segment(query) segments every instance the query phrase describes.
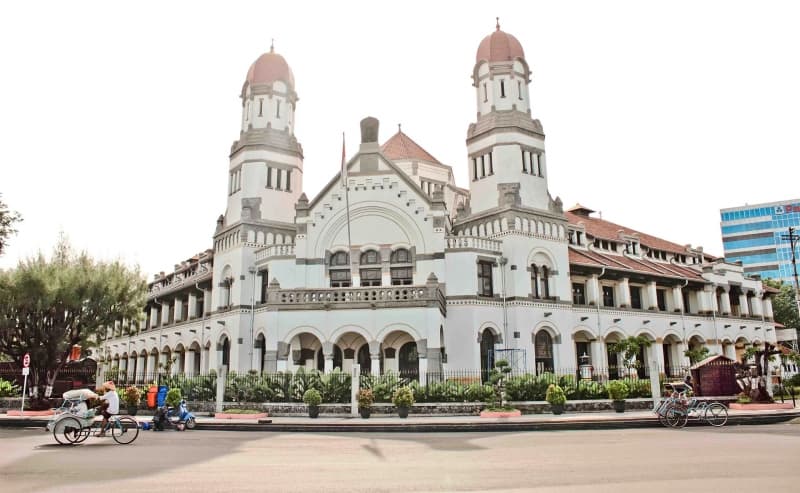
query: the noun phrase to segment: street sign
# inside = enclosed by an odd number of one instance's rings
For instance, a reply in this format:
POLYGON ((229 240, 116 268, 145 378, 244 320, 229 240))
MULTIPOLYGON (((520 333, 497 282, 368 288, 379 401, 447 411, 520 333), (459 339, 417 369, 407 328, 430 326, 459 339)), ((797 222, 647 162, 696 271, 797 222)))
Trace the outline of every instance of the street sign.
POLYGON ((30 368, 26 367, 22 369, 22 375, 24 376, 28 376, 29 374, 30 368))
POLYGON ((24 414, 24 406, 25 396, 27 384, 27 378, 29 374, 30 368, 30 354, 26 353, 23 358, 22 365, 23 365, 22 372, 23 377, 24 375, 24 380, 21 399, 21 406, 20 410, 21 414, 24 414))
POLYGON ((26 353, 23 358, 23 363, 22 361, 23 367, 24 368, 29 368, 30 364, 30 354, 28 353, 26 353))

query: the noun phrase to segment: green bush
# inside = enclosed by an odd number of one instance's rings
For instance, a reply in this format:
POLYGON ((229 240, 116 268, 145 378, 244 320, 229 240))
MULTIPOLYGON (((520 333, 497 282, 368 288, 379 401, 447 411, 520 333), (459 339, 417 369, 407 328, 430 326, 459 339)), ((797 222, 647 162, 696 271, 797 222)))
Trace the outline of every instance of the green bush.
POLYGON ((303 396, 303 402, 310 406, 317 406, 322 402, 322 397, 319 391, 313 388, 306 390, 303 396))
POLYGON ((4 380, 0 378, 0 397, 18 397, 21 393, 21 388, 12 382, 4 380))
POLYGON ((563 389, 558 385, 552 384, 547 387, 545 400, 552 405, 561 405, 566 404, 567 398, 563 389))
POLYGON ((608 395, 611 400, 623 400, 627 398, 629 393, 629 388, 627 384, 623 381, 619 380, 613 380, 607 383, 607 387, 608 395))
POLYGON ((486 385, 475 382, 468 386, 465 391, 465 399, 469 402, 484 402, 492 395, 494 395, 494 390, 491 385, 486 385))
POLYGON ((363 388, 358 391, 356 396, 359 408, 363 408, 366 409, 370 408, 374 401, 374 396, 372 390, 367 388, 363 388))
POLYGON ((180 388, 172 388, 167 392, 166 399, 166 405, 173 407, 179 407, 182 397, 181 396, 181 392, 180 388))
POLYGON ((397 407, 411 407, 415 401, 414 394, 411 388, 407 386, 396 389, 392 397, 392 403, 397 407))

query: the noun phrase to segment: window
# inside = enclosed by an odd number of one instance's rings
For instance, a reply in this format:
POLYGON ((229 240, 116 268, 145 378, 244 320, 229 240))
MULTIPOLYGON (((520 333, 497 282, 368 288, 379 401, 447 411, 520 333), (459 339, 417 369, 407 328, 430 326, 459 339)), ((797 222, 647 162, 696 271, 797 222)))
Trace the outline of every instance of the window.
POLYGON ((666 311, 666 294, 665 290, 661 289, 656 289, 657 306, 660 311, 666 311))
POLYGON ((394 251, 391 255, 391 263, 407 263, 411 262, 409 250, 402 248, 394 251))
POLYGON ((586 304, 585 291, 585 285, 582 283, 573 283, 572 286, 573 300, 573 304, 584 305, 586 304))
POLYGON ((485 177, 486 175, 486 169, 484 156, 482 156, 480 157, 481 169, 481 177, 485 177))
POLYGON ((330 283, 331 287, 351 287, 351 280, 349 260, 349 255, 345 252, 336 252, 331 255, 329 270, 330 272, 330 283))
POLYGON ((360 286, 381 286, 381 269, 360 269, 360 286))
POLYGON ((373 250, 369 250, 362 253, 360 259, 360 264, 375 264, 379 263, 379 256, 377 251, 373 250))
POLYGON ((286 182, 285 191, 287 191, 291 192, 291 170, 287 170, 286 173, 286 182))
POLYGON ((478 271, 478 292, 480 296, 493 296, 492 272, 493 268, 493 262, 485 261, 479 261, 477 265, 478 271))
POLYGON ((505 98, 505 90, 504 81, 502 78, 500 81, 501 96, 500 96, 501 98, 505 98))
POLYGON ((277 100, 276 113, 276 118, 280 118, 280 111, 281 101, 279 100, 277 100))
POLYGON ((549 333, 544 330, 541 330, 536 334, 534 348, 537 373, 548 372, 553 371, 553 343, 552 338, 549 333))
POLYGON ((642 309, 641 298, 641 288, 636 286, 631 286, 629 287, 631 302, 631 307, 635 309, 642 309))
POLYGON ((489 175, 493 175, 494 174, 493 167, 492 153, 490 151, 488 154, 489 171, 489 175))
POLYGON ((404 267, 402 268, 391 268, 391 285, 412 285, 412 269, 409 267, 404 267))
POLYGON ((487 102, 488 100, 488 96, 487 87, 486 83, 483 84, 484 96, 484 102, 487 102))
POLYGON ((540 298, 539 272, 538 267, 533 263, 530 268, 531 273, 532 293, 534 298, 540 298))
POLYGON ((266 183, 266 187, 268 188, 272 188, 272 169, 271 167, 267 167, 266 183))
POLYGON ((518 83, 518 96, 519 100, 523 100, 522 93, 521 85, 521 81, 517 81, 518 83))
POLYGON ((478 178, 477 158, 472 158, 473 176, 473 181, 476 181, 478 178))
POLYGON ((608 307, 615 307, 614 300, 614 291, 612 286, 602 286, 603 306, 608 307))
POLYGON ((682 289, 683 307, 683 312, 686 313, 690 313, 691 311, 690 296, 689 290, 687 289, 682 289))
POLYGON ((198 317, 204 317, 204 298, 203 296, 199 296, 196 300, 196 306, 195 311, 198 317))
POLYGON ((281 190, 281 181, 282 171, 280 168, 276 169, 276 184, 275 186, 276 190, 281 190))
POLYGON ((522 172, 527 174, 528 170, 528 165, 526 161, 527 157, 527 151, 523 150, 521 151, 522 159, 522 172))
POLYGON ((543 294, 545 299, 550 299, 549 282, 549 275, 550 273, 548 267, 544 266, 542 268, 542 276, 543 294))
POLYGON ((181 302, 181 321, 185 321, 189 319, 188 311, 189 307, 189 303, 188 298, 184 298, 181 302))
POLYGON ((259 98, 259 117, 263 116, 263 98, 259 98))
POLYGON ((260 301, 263 303, 267 301, 267 292, 269 280, 268 270, 261 270, 260 273, 261 278, 260 301))

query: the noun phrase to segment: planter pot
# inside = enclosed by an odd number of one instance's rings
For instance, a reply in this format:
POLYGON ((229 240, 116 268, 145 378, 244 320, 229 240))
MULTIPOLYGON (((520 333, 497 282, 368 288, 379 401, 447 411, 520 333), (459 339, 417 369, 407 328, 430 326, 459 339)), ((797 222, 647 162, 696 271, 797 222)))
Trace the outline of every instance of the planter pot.
POLYGON ((371 413, 371 409, 369 408, 359 408, 359 413, 362 418, 365 419, 369 418, 371 413))
POLYGON ((614 409, 617 413, 623 413, 625 410, 625 400, 615 400, 611 402, 614 409))
POLYGON ((564 404, 551 404, 551 410, 554 415, 559 415, 563 413, 564 409, 564 404))
POLYGON ((308 408, 308 413, 310 418, 317 418, 319 415, 319 406, 315 405, 309 405, 308 408))
POLYGON ((131 416, 135 416, 137 414, 138 410, 138 406, 131 406, 127 408, 127 414, 131 416))
POLYGON ((398 408, 397 406, 397 411, 400 418, 407 418, 409 413, 410 408, 406 406, 399 406, 398 408))

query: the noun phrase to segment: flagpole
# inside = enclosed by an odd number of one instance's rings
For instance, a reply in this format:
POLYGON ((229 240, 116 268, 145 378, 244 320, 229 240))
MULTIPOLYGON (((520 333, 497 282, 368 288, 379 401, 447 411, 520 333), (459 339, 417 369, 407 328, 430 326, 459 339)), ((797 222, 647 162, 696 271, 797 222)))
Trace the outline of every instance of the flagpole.
POLYGON ((342 183, 345 189, 346 209, 347 232, 348 238, 348 258, 349 260, 352 248, 349 200, 349 187, 347 181, 347 167, 345 149, 345 135, 343 131, 342 159, 341 170, 342 183))

